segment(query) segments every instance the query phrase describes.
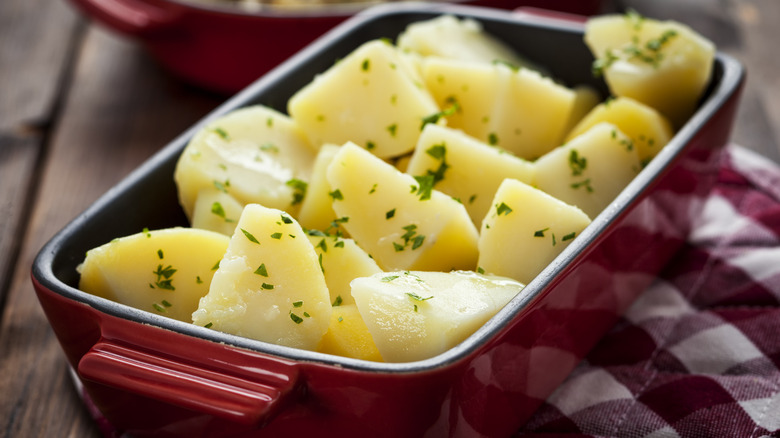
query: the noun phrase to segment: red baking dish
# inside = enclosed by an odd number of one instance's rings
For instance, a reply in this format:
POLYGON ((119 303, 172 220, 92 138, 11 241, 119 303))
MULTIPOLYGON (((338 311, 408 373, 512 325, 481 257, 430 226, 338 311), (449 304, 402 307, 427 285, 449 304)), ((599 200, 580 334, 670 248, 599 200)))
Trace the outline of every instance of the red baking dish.
MULTIPOLYGON (((357 2, 324 2, 320 5, 309 5, 304 8, 276 7, 267 4, 260 8, 239 8, 236 3, 202 0, 68 0, 88 16, 116 31, 140 41, 152 56, 176 76, 198 86, 218 92, 232 94, 240 90, 322 34, 355 13, 382 1, 368 0, 357 2)), ((511 9, 521 6, 536 6, 558 11, 589 15, 599 11, 601 0, 453 0, 447 2, 511 9)))
MULTIPOLYGON (((433 358, 409 363, 375 363, 289 348, 233 336, 128 307, 78 291, 77 267, 87 250, 119 237, 150 229, 188 225, 178 204, 172 175, 178 156, 199 125, 184 133, 81 214, 48 242, 35 260, 31 276, 41 304, 87 396, 115 431, 133 436, 237 436, 440 437, 509 436, 535 411, 672 257, 683 242, 702 201, 714 183, 720 152, 728 140, 744 78, 743 68, 729 56, 717 54, 712 81, 696 113, 657 156, 563 253, 492 319, 461 344, 433 358)), ((582 25, 478 7, 432 4, 378 6, 341 24, 218 108, 201 123, 239 107, 260 103, 283 110, 289 97, 314 76, 369 38, 395 38, 409 23, 448 13, 479 20, 487 31, 511 45, 569 85, 589 84, 606 93, 605 84, 591 74, 592 57, 582 40, 582 25)))

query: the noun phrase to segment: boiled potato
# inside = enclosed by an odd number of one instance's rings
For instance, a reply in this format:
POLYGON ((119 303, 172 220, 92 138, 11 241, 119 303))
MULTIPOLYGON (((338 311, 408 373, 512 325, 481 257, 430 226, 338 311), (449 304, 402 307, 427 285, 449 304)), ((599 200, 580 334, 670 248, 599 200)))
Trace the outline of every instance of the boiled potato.
POLYGON ((591 218, 595 218, 638 173, 642 168, 637 149, 631 139, 623 133, 613 124, 602 122, 592 127, 582 134, 574 138, 564 145, 550 152, 535 162, 537 187, 562 201, 580 208, 591 218))
POLYGON ((515 70, 503 64, 484 65, 440 58, 430 58, 425 61, 423 68, 425 84, 446 114, 447 126, 459 129, 476 138, 493 146, 498 146, 526 159, 533 160, 560 144, 576 100, 575 92, 534 71, 522 68, 515 70))
POLYGON ((362 45, 297 92, 288 102, 288 113, 304 130, 312 142, 317 145, 328 143, 342 144, 349 141, 359 144, 381 158, 397 157, 411 151, 419 135, 423 119, 440 111, 430 94, 422 87, 416 70, 392 45, 384 41, 374 40, 362 45))
POLYGON ((191 224, 193 228, 205 229, 218 232, 227 236, 231 236, 243 209, 243 205, 237 201, 229 194, 217 189, 204 189, 199 192, 196 198, 191 224))
POLYGON ((523 289, 524 285, 508 278, 481 275, 474 272, 441 272, 399 271, 376 274, 370 277, 359 278, 352 281, 352 293, 359 311, 383 359, 388 362, 402 362, 426 359, 446 351, 461 342, 474 332, 523 289))
POLYGON ((354 278, 372 275, 381 271, 376 262, 362 249, 352 239, 310 231, 308 237, 318 256, 327 286, 329 290, 331 303, 335 305, 344 304, 353 304, 354 300, 351 295, 350 283, 354 278))
POLYGON ((575 93, 575 98, 569 118, 563 130, 566 133, 570 132, 577 124, 601 102, 601 97, 595 89, 586 85, 580 85, 573 88, 573 92, 575 93))
POLYGON ((329 328, 319 344, 318 351, 325 353, 358 359, 382 362, 383 360, 357 308, 354 303, 333 307, 329 328))
POLYGON ((309 144, 302 132, 289 117, 270 108, 262 106, 253 106, 236 110, 209 123, 198 132, 189 143, 179 158, 174 176, 178 188, 179 200, 188 218, 192 218, 197 195, 203 189, 216 188, 229 194, 241 204, 258 203, 271 208, 283 209, 294 213, 298 207, 296 187, 290 183, 298 180, 307 181, 315 156, 315 150, 309 144))
POLYGON ((661 113, 650 107, 630 98, 619 97, 600 104, 587 114, 567 135, 566 141, 570 141, 577 136, 585 132, 596 124, 604 122, 611 123, 630 138, 637 151, 641 163, 647 163, 667 144, 674 134, 671 124, 661 113))
POLYGON ((409 175, 403 173, 355 144, 348 143, 343 146, 328 168, 327 177, 332 189, 333 207, 339 217, 348 219, 343 225, 355 241, 370 254, 383 270, 409 269, 428 270, 475 269, 477 257, 477 230, 463 205, 449 196, 433 189, 433 178, 423 178, 419 181, 409 175))
POLYGON ((316 349, 330 322, 331 308, 329 293, 315 251, 300 226, 286 212, 249 203, 244 209, 226 252, 213 278, 207 295, 201 299, 198 308, 192 315, 192 321, 198 325, 233 334, 276 344, 310 350, 316 349))
POLYGON ((229 238, 221 234, 206 230, 186 228, 172 228, 143 232, 116 239, 99 247, 89 250, 84 261, 78 268, 80 275, 79 289, 86 292, 126 305, 186 322, 191 322, 191 314, 198 306, 198 302, 208 291, 216 265, 223 256, 228 246, 229 238))
POLYGON ((408 174, 415 176, 435 175, 435 189, 461 200, 475 225, 479 226, 491 206, 491 202, 498 187, 505 178, 513 178, 532 184, 534 177, 534 167, 532 163, 490 146, 473 138, 458 130, 431 124, 426 126, 421 135, 407 170, 408 174))
POLYGON ((331 190, 326 178, 326 171, 328 166, 339 149, 338 145, 326 144, 321 147, 316 157, 313 168, 310 180, 307 186, 306 192, 301 204, 301 207, 297 215, 298 222, 305 228, 319 230, 323 231, 329 228, 332 222, 337 219, 332 207, 332 201, 329 195, 331 190))
POLYGON ((698 101, 709 82, 715 55, 715 45, 683 24, 672 21, 660 21, 646 18, 632 12, 625 15, 609 15, 588 19, 585 30, 585 41, 596 58, 595 70, 602 73, 611 91, 615 96, 630 97, 656 109, 668 117, 676 127, 680 127, 695 111, 698 101))
POLYGON ((480 23, 471 19, 459 19, 451 15, 443 15, 436 18, 410 24, 397 38, 397 44, 400 49, 418 54, 425 57, 432 56, 465 61, 489 64, 498 61, 507 63, 517 67, 531 65, 511 48, 499 40, 484 32, 480 23))
POLYGON ((543 270, 590 222, 590 218, 578 208, 567 204, 525 183, 507 178, 498 189, 493 200, 493 207, 483 221, 479 242, 479 269, 487 273, 509 277, 527 284, 543 270))

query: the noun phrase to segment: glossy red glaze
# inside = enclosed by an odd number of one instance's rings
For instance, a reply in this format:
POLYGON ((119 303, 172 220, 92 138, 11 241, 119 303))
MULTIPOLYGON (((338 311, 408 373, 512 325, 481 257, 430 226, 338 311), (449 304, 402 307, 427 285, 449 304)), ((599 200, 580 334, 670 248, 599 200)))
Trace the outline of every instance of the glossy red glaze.
MULTIPOLYGON (((175 75, 195 85, 221 93, 232 94, 242 89, 266 72, 351 15, 356 8, 344 8, 340 11, 325 10, 322 14, 306 13, 243 12, 235 8, 210 6, 174 0, 69 0, 84 13, 112 29, 141 41, 152 56, 175 75)), ((454 2, 507 9, 523 6, 535 6, 578 14, 592 14, 598 11, 601 0, 463 0, 454 2)))
MULTIPOLYGON (((731 59, 719 54, 709 95, 693 118, 618 197, 564 252, 488 323, 460 345, 437 357, 414 363, 384 364, 340 358, 242 339, 113 303, 76 290, 76 266, 88 248, 142 226, 163 227, 184 221, 175 204, 175 190, 171 181, 172 167, 191 132, 176 140, 52 239, 40 252, 33 267, 33 283, 43 308, 71 364, 91 400, 116 431, 135 436, 231 436, 280 437, 308 435, 343 437, 509 437, 540 405, 645 288, 681 245, 703 200, 715 181, 720 152, 729 138, 743 79, 742 69, 731 59), (129 205, 139 206, 142 198, 151 204, 131 217, 113 214, 129 205), (151 187, 160 198, 147 199, 151 187)), ((296 90, 296 81, 310 78, 320 55, 329 63, 331 47, 345 44, 344 50, 355 44, 353 30, 388 22, 382 18, 356 19, 262 79, 217 112, 263 100, 283 100, 282 84, 296 90)), ((518 18, 457 8, 458 13, 492 21, 496 31, 522 33, 518 18)), ((568 47, 582 35, 556 27, 542 30, 546 41, 554 41, 559 33, 568 34, 561 42, 568 47)), ((571 65, 549 58, 549 67, 571 72, 571 65)), ((407 19, 402 14, 386 19, 398 26, 407 19)), ((430 12, 411 11, 413 18, 430 12)), ((582 74, 589 75, 589 65, 584 65, 582 74)))

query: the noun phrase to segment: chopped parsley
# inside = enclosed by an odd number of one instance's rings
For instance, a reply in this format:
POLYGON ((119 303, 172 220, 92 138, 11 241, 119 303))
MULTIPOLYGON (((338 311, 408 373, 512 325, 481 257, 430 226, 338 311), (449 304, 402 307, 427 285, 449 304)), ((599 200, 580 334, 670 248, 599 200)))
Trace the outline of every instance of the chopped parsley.
POLYGON ((421 201, 427 200, 431 199, 433 187, 435 182, 433 175, 425 175, 423 176, 416 176, 414 177, 418 184, 416 188, 416 195, 418 195, 421 201))
POLYGON ((274 289, 274 285, 266 283, 262 283, 261 288, 267 290, 272 290, 274 289))
POLYGON ((488 143, 489 145, 494 146, 498 145, 499 141, 497 134, 493 132, 492 132, 488 134, 488 139, 487 137, 488 143))
POLYGON ((308 185, 306 182, 299 179, 294 178, 287 181, 286 184, 289 187, 294 188, 292 206, 302 202, 306 194, 308 185))
POLYGON ((214 187, 218 190, 225 193, 228 193, 228 188, 230 187, 230 183, 229 180, 224 180, 226 181, 222 182, 215 180, 213 182, 214 187))
POLYGON ((387 276, 382 278, 381 281, 384 282, 390 282, 400 277, 397 275, 390 275, 392 276, 387 276))
POLYGON ((407 292, 406 295, 413 299, 417 301, 425 301, 434 298, 433 296, 426 297, 422 297, 419 295, 413 292, 407 292))
POLYGON ((369 71, 370 69, 370 59, 367 58, 363 60, 361 64, 361 70, 364 71, 369 71))
POLYGON ((450 95, 445 102, 449 104, 446 108, 441 111, 432 114, 422 118, 422 123, 420 129, 422 130, 427 124, 431 123, 436 124, 442 117, 446 117, 454 114, 460 110, 460 106, 455 97, 450 95))
POLYGON ((585 156, 581 157, 576 149, 572 149, 569 154, 568 163, 572 173, 572 176, 577 176, 581 175, 587 166, 587 160, 585 156))
POLYGON ((163 259, 164 257, 163 251, 162 249, 158 249, 157 251, 157 255, 159 259, 163 259))
POLYGON ((395 137, 397 132, 397 124, 393 123, 395 124, 388 125, 387 130, 392 137, 395 137))
POLYGON ((534 237, 545 237, 545 234, 543 234, 551 228, 548 227, 543 229, 535 231, 534 233, 534 237))
POLYGON ((445 142, 440 144, 432 146, 426 150, 426 153, 433 158, 440 161, 439 167, 434 171, 430 169, 427 170, 427 175, 433 176, 433 183, 434 185, 438 182, 444 179, 444 175, 449 166, 446 161, 446 146, 445 142))
POLYGON ((216 127, 213 131, 217 134, 223 139, 226 140, 230 140, 230 137, 228 133, 224 129, 220 127, 216 127))
POLYGON ((511 207, 509 207, 506 203, 502 202, 501 204, 496 205, 496 211, 497 215, 501 216, 502 215, 507 215, 511 213, 513 211, 511 207))
POLYGON ((368 194, 373 194, 376 190, 378 184, 376 182, 369 191, 368 194))
POLYGON ((329 195, 334 201, 339 200, 344 200, 343 195, 339 188, 329 193, 329 195))
POLYGON ((226 217, 226 212, 224 208, 220 202, 216 201, 212 203, 211 209, 211 213, 212 213, 221 218, 226 222, 234 222, 234 220, 226 217))
POLYGON ((277 240, 280 240, 283 234, 281 232, 277 232, 272 234, 271 233, 270 237, 277 240))
POLYGON ((387 211, 385 215, 388 220, 394 217, 396 210, 394 207, 392 210, 387 211))
POLYGON ((279 148, 275 145, 272 143, 268 142, 260 146, 260 150, 267 152, 272 152, 277 153, 279 152, 279 148))
POLYGON ((584 187, 588 193, 592 193, 594 191, 591 185, 590 184, 591 182, 589 178, 582 181, 570 184, 571 189, 578 189, 584 187))
POLYGON ((203 326, 206 328, 211 328, 213 325, 213 323, 211 322, 208 323, 203 326))
POLYGON ((247 239, 251 242, 258 244, 260 244, 260 243, 255 237, 255 236, 248 231, 242 228, 240 228, 240 229, 247 239))
POLYGON ((564 235, 561 239, 562 242, 574 239, 576 235, 576 233, 575 232, 571 232, 571 233, 564 235))
POLYGON ((290 312, 290 317, 293 322, 297 324, 299 324, 303 322, 303 319, 299 316, 294 313, 290 312))
POLYGON ((260 275, 264 277, 268 277, 268 274, 267 269, 265 264, 263 262, 254 272, 255 274, 260 275))
POLYGON ((298 308, 302 306, 303 306, 303 301, 297 301, 292 303, 293 305, 293 307, 298 308))
POLYGON ((164 268, 162 264, 159 264, 157 268, 153 273, 157 278, 154 284, 160 289, 171 290, 175 290, 175 288, 172 284, 173 279, 171 277, 178 271, 170 265, 164 268))
POLYGON ((332 304, 332 307, 336 307, 340 306, 343 302, 342 296, 338 295, 332 304))

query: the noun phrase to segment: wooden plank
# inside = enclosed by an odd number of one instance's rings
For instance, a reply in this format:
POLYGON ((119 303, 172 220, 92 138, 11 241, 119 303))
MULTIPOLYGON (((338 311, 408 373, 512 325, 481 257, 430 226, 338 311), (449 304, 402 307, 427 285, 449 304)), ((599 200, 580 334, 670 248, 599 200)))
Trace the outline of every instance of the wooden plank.
POLYGON ((78 35, 79 26, 75 17, 61 2, 51 2, 44 0, 5 0, 0 3, 0 87, 2 93, 0 99, 0 189, 0 239, 0 308, 4 301, 15 259, 21 244, 20 230, 25 227, 24 214, 28 208, 27 199, 33 186, 34 174, 46 133, 45 128, 51 121, 54 110, 61 95, 60 85, 68 69, 69 54, 78 35))
POLYGON ((67 222, 148 157, 223 100, 181 85, 168 77, 135 45, 95 28, 90 28, 78 60, 69 97, 64 104, 43 170, 39 195, 35 202, 24 244, 12 282, 0 329, 0 406, 0 436, 67 436, 82 437, 97 436, 98 430, 77 399, 73 386, 67 376, 65 359, 34 295, 29 278, 30 266, 39 248, 67 222))

